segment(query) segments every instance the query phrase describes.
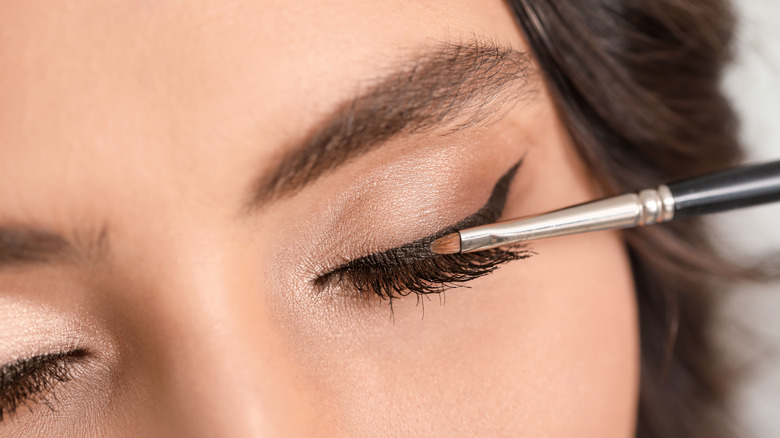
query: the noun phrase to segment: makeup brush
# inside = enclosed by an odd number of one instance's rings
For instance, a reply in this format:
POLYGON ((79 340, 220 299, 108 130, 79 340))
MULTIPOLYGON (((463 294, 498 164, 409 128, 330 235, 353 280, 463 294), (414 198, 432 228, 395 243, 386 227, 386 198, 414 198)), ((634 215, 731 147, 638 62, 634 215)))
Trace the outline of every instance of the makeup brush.
POLYGON ((656 188, 607 198, 565 208, 544 214, 465 229, 442 237, 431 243, 430 250, 439 254, 469 253, 532 240, 601 230, 622 229, 668 222, 673 220, 714 213, 780 201, 780 160, 762 164, 738 167, 668 184, 663 184, 656 188))

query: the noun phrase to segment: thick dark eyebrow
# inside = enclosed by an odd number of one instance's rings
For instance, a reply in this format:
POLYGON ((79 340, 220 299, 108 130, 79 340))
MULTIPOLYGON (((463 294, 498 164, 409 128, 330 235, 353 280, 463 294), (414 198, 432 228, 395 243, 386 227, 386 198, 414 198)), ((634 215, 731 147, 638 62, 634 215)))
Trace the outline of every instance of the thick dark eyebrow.
POLYGON ((302 140, 287 149, 272 167, 269 173, 256 180, 249 205, 251 210, 274 200, 294 194, 323 175, 400 135, 422 134, 437 129, 444 129, 447 134, 488 120, 493 116, 500 115, 523 96, 529 96, 534 89, 533 66, 530 55, 489 43, 475 41, 467 44, 444 43, 422 54, 403 61, 391 72, 382 76, 355 97, 341 104, 302 140))
POLYGON ((106 257, 109 251, 108 235, 105 227, 92 232, 78 234, 77 238, 70 240, 62 235, 49 230, 15 225, 0 225, 0 268, 15 266, 49 263, 62 263, 92 261, 101 259, 106 257))

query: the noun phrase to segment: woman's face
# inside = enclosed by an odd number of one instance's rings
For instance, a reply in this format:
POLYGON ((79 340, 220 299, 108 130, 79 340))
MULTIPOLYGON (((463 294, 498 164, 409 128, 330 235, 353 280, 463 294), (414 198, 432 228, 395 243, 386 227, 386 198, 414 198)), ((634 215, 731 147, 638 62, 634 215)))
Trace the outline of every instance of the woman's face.
POLYGON ((436 233, 481 209, 501 177, 523 160, 507 189, 501 219, 533 214, 591 199, 599 194, 570 144, 507 5, 499 1, 451 1, 401 2, 387 0, 142 2, 130 1, 33 2, 17 0, 0 5, 0 343, 1 435, 112 436, 631 436, 636 406, 638 372, 637 323, 629 263, 619 233, 600 233, 540 241, 527 248, 536 253, 440 295, 416 296, 449 273, 437 270, 426 255, 410 262, 391 249, 436 233), (418 289, 424 273, 426 289, 401 291, 394 300, 378 297, 387 290, 356 287, 362 282, 418 289))

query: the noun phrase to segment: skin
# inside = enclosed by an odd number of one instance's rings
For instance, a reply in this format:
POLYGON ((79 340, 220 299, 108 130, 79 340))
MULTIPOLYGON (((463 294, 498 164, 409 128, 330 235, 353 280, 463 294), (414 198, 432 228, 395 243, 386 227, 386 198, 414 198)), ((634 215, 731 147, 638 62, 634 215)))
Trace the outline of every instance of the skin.
POLYGON ((0 363, 77 346, 90 350, 91 358, 74 368, 72 381, 56 385, 54 410, 35 404, 0 423, 0 436, 120 436, 468 436, 627 437, 633 435, 638 385, 638 334, 631 272, 620 234, 607 232, 536 242, 532 259, 513 262, 463 288, 448 291, 444 305, 434 296, 421 307, 413 295, 388 304, 376 298, 358 300, 355 291, 316 292, 307 280, 350 259, 426 236, 479 209, 497 178, 522 157, 526 159, 512 184, 503 218, 528 215, 592 199, 599 195, 563 129, 541 81, 537 93, 486 123, 445 136, 434 132, 399 138, 343 166, 292 196, 242 214, 248 190, 298 136, 395 60, 434 41, 481 39, 522 51, 526 47, 506 5, 497 1, 443 1, 411 2, 334 0, 319 2, 222 0, 189 2, 87 1, 72 2, 3 1, 0 7, 0 222, 47 229, 78 241, 104 229, 104 256, 65 262, 0 267, 0 363))

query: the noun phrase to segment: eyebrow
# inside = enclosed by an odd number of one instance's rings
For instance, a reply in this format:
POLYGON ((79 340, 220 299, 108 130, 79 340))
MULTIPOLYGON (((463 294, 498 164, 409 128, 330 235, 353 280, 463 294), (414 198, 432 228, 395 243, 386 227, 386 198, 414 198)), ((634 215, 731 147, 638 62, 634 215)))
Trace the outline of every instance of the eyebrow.
MULTIPOLYGON (((313 128, 310 133, 286 150, 267 174, 255 179, 248 205, 250 211, 273 201, 293 195, 325 174, 373 150, 400 135, 422 134, 444 129, 446 135, 493 119, 519 100, 533 95, 535 88, 533 63, 529 54, 476 40, 468 43, 442 43, 420 54, 401 61, 388 73, 381 75, 354 97, 343 102, 313 128)), ((105 228, 81 234, 72 240, 48 230, 0 224, 0 269, 11 266, 61 262, 79 262, 104 258, 109 252, 108 234, 105 228)))
POLYGON ((107 256, 109 251, 107 229, 103 227, 88 233, 79 233, 73 240, 68 240, 64 236, 48 230, 10 225, 0 226, 0 269, 13 266, 41 264, 56 262, 64 263, 69 262, 78 262, 98 260, 107 256))
POLYGON ((358 95, 340 104, 306 136, 291 147, 279 158, 266 175, 256 179, 249 204, 250 211, 263 206, 269 202, 293 195, 329 172, 401 135, 425 134, 436 129, 445 129, 445 134, 456 132, 499 116, 522 97, 528 97, 535 91, 533 63, 529 54, 501 47, 496 44, 474 41, 466 44, 442 43, 420 55, 411 57, 397 64, 392 72, 382 75, 358 95))

